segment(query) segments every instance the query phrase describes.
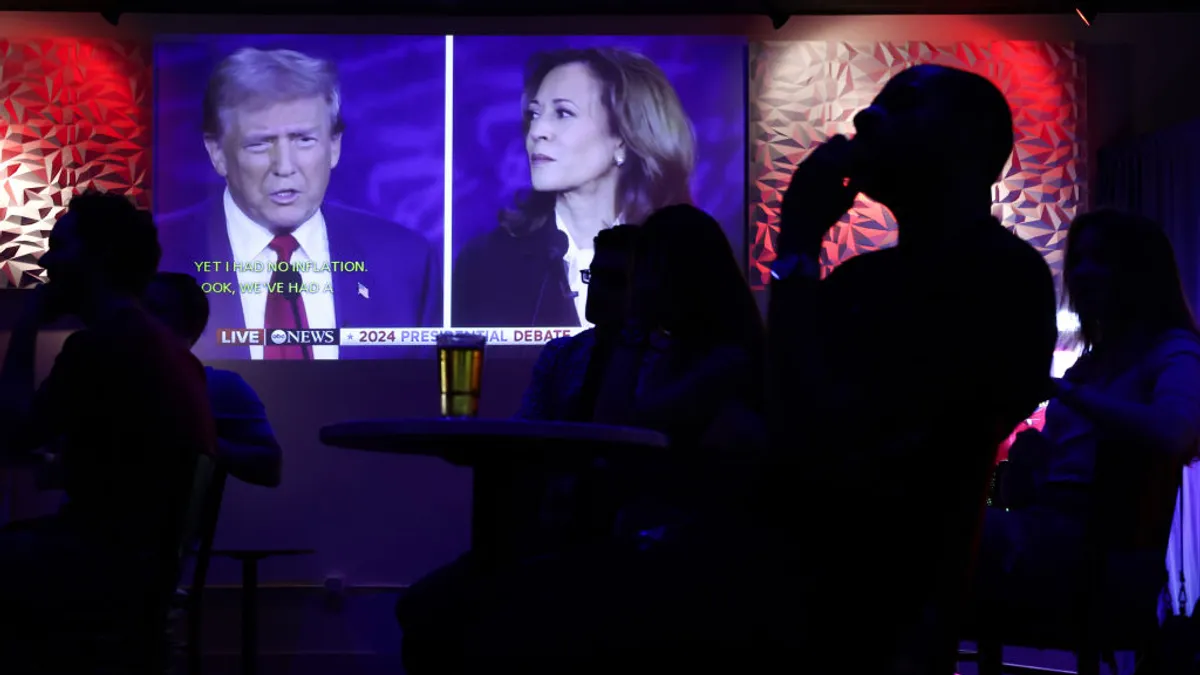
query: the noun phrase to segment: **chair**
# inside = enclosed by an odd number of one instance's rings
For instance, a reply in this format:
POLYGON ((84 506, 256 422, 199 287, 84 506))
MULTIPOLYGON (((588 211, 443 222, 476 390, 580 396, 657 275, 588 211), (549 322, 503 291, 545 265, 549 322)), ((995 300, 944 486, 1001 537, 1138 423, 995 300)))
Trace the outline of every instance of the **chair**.
POLYGON ((1115 670, 1115 651, 1143 651, 1152 645, 1157 625, 1156 606, 1166 578, 1164 559, 1180 472, 1174 462, 1134 449, 1103 444, 1098 448, 1088 530, 1085 534, 1085 563, 1079 586, 1072 591, 1071 601, 1060 607, 1042 608, 1037 612, 981 607, 975 618, 990 610, 1000 613, 995 618, 967 627, 979 645, 976 652, 959 651, 960 661, 978 661, 980 675, 1043 673, 1047 670, 1003 663, 1003 645, 1074 652, 1079 675, 1098 675, 1103 661, 1115 670))
POLYGON ((200 675, 202 668, 201 640, 203 621, 203 599, 211 557, 216 556, 238 560, 242 565, 242 673, 253 674, 257 667, 257 614, 258 562, 268 557, 312 554, 312 550, 212 550, 223 499, 223 495, 228 474, 223 467, 206 457, 202 457, 198 468, 185 531, 190 533, 183 551, 184 556, 191 554, 195 559, 191 583, 185 602, 187 623, 186 656, 186 675, 200 675))
POLYGON ((184 602, 187 631, 185 651, 186 657, 186 674, 199 675, 202 669, 201 639, 203 616, 203 597, 216 529, 221 509, 227 476, 226 470, 210 457, 201 456, 198 461, 180 553, 181 560, 190 555, 195 559, 191 583, 184 602))
MULTIPOLYGON (((134 572, 121 571, 119 577, 106 580, 103 588, 76 599, 64 627, 67 644, 57 644, 58 654, 48 655, 47 673, 60 666, 72 675, 159 675, 170 670, 170 615, 184 557, 198 540, 196 577, 202 581, 208 567, 208 555, 225 481, 225 473, 209 456, 199 455, 197 459, 188 496, 174 540, 165 542, 166 550, 145 559, 152 567, 152 581, 148 584, 134 572), (137 595, 129 596, 131 587, 137 595)), ((199 597, 191 600, 189 611, 198 613, 199 597)))

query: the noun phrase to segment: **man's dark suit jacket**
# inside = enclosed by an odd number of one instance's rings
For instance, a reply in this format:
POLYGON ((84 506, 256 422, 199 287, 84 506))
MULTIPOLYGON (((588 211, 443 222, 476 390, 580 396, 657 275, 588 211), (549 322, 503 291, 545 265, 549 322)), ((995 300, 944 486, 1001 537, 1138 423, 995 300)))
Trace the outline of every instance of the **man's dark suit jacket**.
MULTIPOLYGON (((421 236, 396 223, 365 212, 326 202, 321 208, 327 232, 331 261, 365 262, 366 272, 331 272, 337 328, 402 327, 440 327, 442 278, 441 258, 429 243, 421 236), (368 289, 366 298, 359 294, 359 284, 368 289)), ((227 282, 238 288, 236 274, 233 269, 207 272, 197 269, 197 262, 234 262, 226 227, 223 199, 216 199, 156 219, 163 248, 161 271, 189 273, 201 282, 227 282)), ((204 360, 228 360, 249 359, 249 347, 218 345, 216 334, 217 329, 246 327, 239 294, 209 294, 211 312, 207 329, 193 351, 204 360)), ((338 359, 391 358, 399 356, 404 347, 354 347, 341 347, 338 359)))

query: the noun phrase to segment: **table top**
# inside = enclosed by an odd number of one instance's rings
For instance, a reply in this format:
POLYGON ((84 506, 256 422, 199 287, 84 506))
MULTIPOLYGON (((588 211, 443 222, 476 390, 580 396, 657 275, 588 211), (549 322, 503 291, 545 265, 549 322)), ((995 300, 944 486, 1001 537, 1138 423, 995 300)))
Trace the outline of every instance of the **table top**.
POLYGON ((437 419, 394 419, 354 421, 327 426, 321 429, 320 438, 324 444, 343 448, 397 454, 436 456, 459 465, 472 466, 486 460, 511 461, 540 461, 548 456, 583 455, 597 456, 615 453, 668 448, 666 435, 651 430, 591 424, 500 419, 437 419))

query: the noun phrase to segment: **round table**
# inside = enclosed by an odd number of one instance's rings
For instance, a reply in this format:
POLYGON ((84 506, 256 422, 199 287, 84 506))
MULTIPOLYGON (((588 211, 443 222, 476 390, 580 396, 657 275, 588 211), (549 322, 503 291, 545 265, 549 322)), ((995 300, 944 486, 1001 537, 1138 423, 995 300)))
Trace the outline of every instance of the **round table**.
POLYGON ((333 447, 394 454, 437 457, 457 466, 469 467, 473 469, 471 546, 473 553, 485 559, 503 557, 508 543, 505 538, 509 518, 510 490, 515 472, 530 467, 567 471, 580 470, 592 464, 596 459, 664 450, 669 446, 666 435, 650 430, 590 424, 514 420, 447 419, 397 419, 346 422, 321 428, 321 442, 333 447))

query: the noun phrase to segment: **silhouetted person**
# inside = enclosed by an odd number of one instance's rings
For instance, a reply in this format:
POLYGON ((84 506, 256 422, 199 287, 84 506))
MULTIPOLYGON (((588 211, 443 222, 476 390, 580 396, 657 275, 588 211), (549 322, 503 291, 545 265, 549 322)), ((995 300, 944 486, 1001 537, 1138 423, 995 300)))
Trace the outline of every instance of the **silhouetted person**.
POLYGON ((1050 271, 1037 252, 991 217, 990 191, 1013 151, 1013 117, 1003 94, 981 75, 925 64, 895 75, 856 120, 853 141, 837 135, 819 147, 797 168, 783 202, 770 307, 772 429, 777 463, 768 470, 774 500, 768 512, 795 535, 795 571, 806 585, 806 669, 815 675, 843 672, 953 674, 958 630, 954 620, 981 514, 986 480, 999 443, 1046 397, 1056 334, 1055 292, 1050 271), (821 242, 860 192, 890 208, 900 234, 896 248, 856 256, 819 281, 821 242), (856 641, 870 646, 850 655, 830 647, 856 641))
POLYGON ((606 377, 598 412, 605 422, 655 428, 673 435, 673 442, 694 446, 729 405, 759 413, 763 403, 762 378, 765 341, 763 322, 743 272, 720 225, 710 215, 691 205, 674 205, 655 211, 643 226, 631 298, 631 314, 619 352, 621 363, 614 363, 606 377))
POLYGON ((1068 617, 1088 581, 1087 534, 1093 518, 1100 517, 1105 552, 1146 553, 1148 565, 1123 571, 1120 584, 1131 605, 1111 597, 1104 601, 1154 622, 1159 590, 1166 583, 1164 561, 1182 467, 1200 452, 1200 336, 1186 299, 1170 242, 1160 227, 1147 219, 1112 211, 1097 211, 1076 218, 1068 232, 1063 270, 1067 299, 1080 320, 1083 355, 1055 386, 1042 431, 1023 432, 1010 450, 1004 508, 987 509, 981 546, 978 582, 981 619, 1003 615, 1012 621, 1047 615, 1068 617), (1097 494, 1102 511, 1093 510, 1097 494))
MULTIPOLYGON (((152 218, 122 196, 87 193, 75 197, 55 226, 42 261, 50 282, 29 293, 29 304, 13 332, 0 377, 3 396, 3 450, 8 453, 29 452, 58 439, 68 502, 58 514, 25 528, 0 533, 0 607, 7 616, 0 639, 35 655, 39 668, 16 666, 13 672, 37 672, 62 656, 77 656, 75 644, 55 640, 70 635, 81 638, 100 624, 118 631, 117 621, 108 612, 154 621, 164 620, 169 585, 176 577, 181 529, 199 454, 213 452, 217 443, 201 365, 169 330, 143 310, 140 300, 155 271, 160 253, 152 218), (39 327, 63 313, 78 316, 86 326, 66 339, 48 377, 35 388, 34 357, 39 327), (111 619, 82 627, 69 625, 75 615, 99 611, 111 619)), ((6 649, 6 670, 19 657, 6 649)))
MULTIPOLYGON (((601 377, 616 340, 625 324, 629 279, 639 228, 623 224, 600 232, 595 238, 595 252, 589 268, 581 272, 581 281, 589 286, 585 317, 596 326, 571 337, 558 338, 548 343, 537 360, 517 418, 545 421, 590 421, 601 377)), ((462 673, 463 637, 474 620, 480 597, 489 591, 493 578, 478 567, 471 553, 423 578, 403 595, 395 610, 403 632, 402 658, 407 672, 415 675, 462 673)), ((510 534, 524 537, 532 548, 556 548, 569 533, 575 509, 577 476, 558 473, 547 475, 534 466, 523 474, 528 482, 519 489, 541 492, 540 511, 528 522, 529 532, 510 534)))
POLYGON ((619 225, 601 231, 595 238, 593 257, 588 268, 581 271, 580 280, 588 289, 585 311, 586 320, 594 326, 573 336, 553 339, 544 347, 534 368, 531 382, 524 395, 517 418, 550 421, 591 421, 600 378, 625 325, 628 311, 629 282, 640 228, 632 225, 619 225))
POLYGON ((623 511, 619 526, 626 532, 653 532, 668 524, 680 525, 690 519, 693 507, 705 508, 741 481, 731 465, 713 466, 717 455, 745 467, 761 446, 764 396, 765 331, 761 314, 727 237, 714 218, 692 205, 673 205, 654 212, 643 225, 633 283, 630 316, 622 339, 606 371, 596 412, 596 422, 655 429, 666 433, 681 456, 637 458, 622 474, 638 477, 643 495, 623 511))
POLYGON ((644 456, 606 458, 623 506, 615 537, 555 557, 532 560, 505 575, 485 601, 479 623, 473 627, 468 655, 469 672, 518 671, 525 673, 609 673, 647 667, 682 672, 762 672, 774 655, 758 649, 754 636, 795 634, 785 617, 758 612, 758 600, 777 593, 782 570, 764 550, 766 543, 751 521, 727 510, 731 496, 739 486, 739 466, 721 460, 752 451, 763 402, 762 364, 765 348, 763 324, 746 279, 720 226, 707 214, 691 206, 671 206, 653 213, 643 225, 631 292, 631 314, 604 377, 595 412, 596 422, 653 428, 666 432, 672 443, 671 451, 647 451, 644 456), (724 444, 737 434, 712 434, 720 426, 743 431, 733 444, 724 444))
MULTIPOLYGON (((238 373, 206 366, 205 371, 210 403, 215 417, 218 437, 218 456, 225 464, 230 474, 247 483, 268 487, 280 485, 282 466, 282 450, 274 434, 261 399, 250 385, 238 373)), ((190 349, 206 330, 209 318, 209 301, 195 277, 182 273, 160 272, 152 281, 146 293, 145 303, 149 311, 172 330, 190 349)))

